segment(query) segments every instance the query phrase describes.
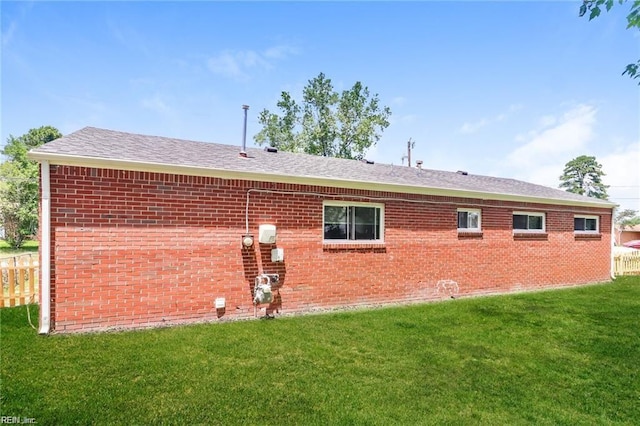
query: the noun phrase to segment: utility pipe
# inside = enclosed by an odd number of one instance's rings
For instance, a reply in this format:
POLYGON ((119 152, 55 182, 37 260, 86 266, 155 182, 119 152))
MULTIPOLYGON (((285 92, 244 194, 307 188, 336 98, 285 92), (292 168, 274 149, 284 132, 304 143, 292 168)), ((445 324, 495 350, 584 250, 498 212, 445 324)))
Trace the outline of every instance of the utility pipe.
POLYGON ((243 158, 247 156, 246 149, 246 140, 247 120, 247 111, 250 107, 247 105, 242 105, 242 109, 244 110, 244 119, 243 132, 242 145, 242 149, 240 154, 243 158))
POLYGON ((613 207, 611 213, 611 230, 610 257, 611 255, 610 262, 610 275, 612 280, 615 279, 615 260, 614 256, 615 238, 615 223, 616 207, 613 207))
POLYGON ((50 316, 51 310, 50 301, 51 244, 50 221, 51 216, 50 193, 50 166, 49 161, 43 160, 40 165, 41 169, 41 234, 40 247, 41 259, 40 306, 40 325, 39 334, 48 334, 50 330, 50 316))

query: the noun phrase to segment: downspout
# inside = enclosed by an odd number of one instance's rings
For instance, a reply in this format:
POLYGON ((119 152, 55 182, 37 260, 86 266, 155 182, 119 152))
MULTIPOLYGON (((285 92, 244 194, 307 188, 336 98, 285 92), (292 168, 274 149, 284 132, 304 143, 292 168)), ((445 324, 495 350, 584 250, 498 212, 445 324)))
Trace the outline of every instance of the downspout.
POLYGON ((611 211, 611 231, 610 264, 610 275, 612 280, 615 279, 615 260, 614 256, 615 238, 615 219, 616 207, 613 207, 611 211))
POLYGON ((50 218, 51 220, 50 189, 50 166, 49 161, 43 160, 40 165, 41 169, 41 222, 40 226, 41 230, 41 239, 40 243, 41 251, 41 271, 40 294, 40 325, 39 334, 48 334, 50 330, 50 320, 51 308, 50 303, 51 251, 50 218))

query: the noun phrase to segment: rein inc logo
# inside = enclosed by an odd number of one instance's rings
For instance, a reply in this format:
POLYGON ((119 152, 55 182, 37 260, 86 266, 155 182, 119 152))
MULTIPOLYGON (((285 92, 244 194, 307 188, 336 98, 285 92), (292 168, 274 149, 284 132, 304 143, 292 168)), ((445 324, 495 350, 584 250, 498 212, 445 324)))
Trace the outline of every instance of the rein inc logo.
POLYGON ((13 416, 0 416, 0 424, 35 424, 38 422, 33 418, 25 417, 13 416))

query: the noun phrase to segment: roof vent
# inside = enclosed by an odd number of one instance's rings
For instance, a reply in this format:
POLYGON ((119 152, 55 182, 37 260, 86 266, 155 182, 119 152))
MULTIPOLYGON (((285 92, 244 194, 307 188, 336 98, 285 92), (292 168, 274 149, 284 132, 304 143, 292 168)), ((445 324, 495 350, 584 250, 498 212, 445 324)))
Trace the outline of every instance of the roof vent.
POLYGON ((455 173, 466 176, 468 175, 468 172, 466 171, 459 170, 455 173))
POLYGON ((277 153, 278 151, 278 149, 276 147, 268 146, 264 148, 264 151, 272 153, 277 153))
POLYGON ((247 118, 247 111, 250 107, 247 105, 242 105, 242 109, 244 110, 244 116, 243 133, 242 144, 242 148, 239 155, 246 158, 247 157, 246 148, 246 140, 247 118))
POLYGON ((360 161, 366 164, 374 164, 375 162, 373 160, 363 159, 360 161))
POLYGON ((423 161, 421 160, 416 160, 416 166, 418 169, 422 169, 423 161))

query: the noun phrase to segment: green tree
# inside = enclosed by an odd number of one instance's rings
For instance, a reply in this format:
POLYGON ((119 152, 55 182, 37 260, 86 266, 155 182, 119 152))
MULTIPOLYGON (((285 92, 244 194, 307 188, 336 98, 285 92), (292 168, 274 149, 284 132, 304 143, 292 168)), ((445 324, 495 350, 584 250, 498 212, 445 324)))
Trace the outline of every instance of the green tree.
MULTIPOLYGON (((589 12, 589 21, 600 16, 603 6, 607 12, 612 8, 615 2, 614 0, 583 0, 583 3, 580 8, 579 16, 582 17, 589 12)), ((631 5, 630 13, 627 16, 627 29, 632 28, 640 29, 640 0, 634 0, 631 5)), ((622 74, 622 75, 626 74, 633 79, 640 79, 640 59, 635 63, 628 64, 622 74)), ((627 3, 627 0, 616 0, 620 4, 627 3)), ((638 83, 640 86, 640 81, 638 83)))
POLYGON ((608 199, 607 190, 608 186, 603 184, 602 179, 605 174, 602 170, 602 165, 597 162, 595 156, 590 156, 582 155, 566 163, 564 171, 560 178, 560 188, 566 189, 566 191, 595 198, 604 199, 608 199))
POLYGON ((5 233, 5 239, 12 247, 17 248, 21 247, 27 237, 34 234, 38 227, 39 170, 37 163, 27 158, 27 153, 31 149, 62 136, 58 130, 50 126, 44 126, 39 128, 29 130, 26 134, 16 138, 10 135, 2 152, 6 159, 0 166, 0 215, 5 233))
POLYGON ((371 95, 368 88, 357 81, 351 89, 339 93, 335 91, 330 79, 321 73, 304 87, 302 101, 300 106, 288 92, 283 92, 277 105, 281 112, 281 116, 266 109, 259 113, 258 120, 263 127, 253 139, 260 145, 266 143, 281 150, 327 156, 355 159, 362 159, 366 151, 380 139, 382 131, 389 126, 390 108, 381 105, 377 94, 371 95))

